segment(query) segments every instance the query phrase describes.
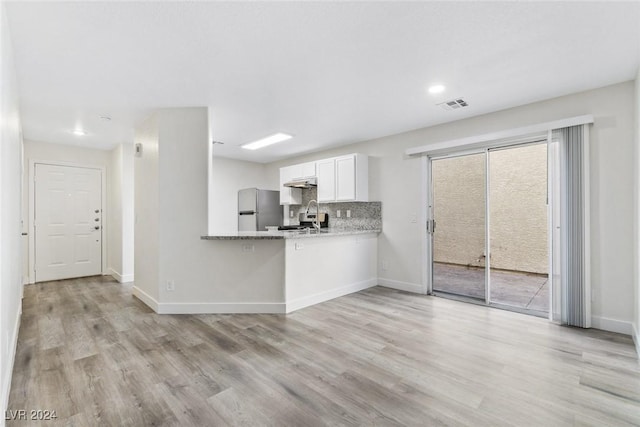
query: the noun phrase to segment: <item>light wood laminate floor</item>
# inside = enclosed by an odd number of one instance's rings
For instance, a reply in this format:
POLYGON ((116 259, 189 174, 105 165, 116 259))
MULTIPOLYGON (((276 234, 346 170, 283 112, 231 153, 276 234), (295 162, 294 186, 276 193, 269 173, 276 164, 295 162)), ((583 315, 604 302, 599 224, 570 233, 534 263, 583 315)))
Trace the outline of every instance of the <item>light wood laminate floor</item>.
POLYGON ((9 410, 56 410, 57 422, 8 421, 8 425, 133 426, 157 425, 194 426, 254 425, 295 426, 346 425, 434 426, 441 425, 498 426, 562 426, 566 425, 609 426, 640 425, 640 368, 630 337, 617 334, 556 326, 540 318, 439 298, 416 295, 377 287, 285 315, 157 315, 131 295, 131 286, 100 277, 27 285, 9 405, 9 410))

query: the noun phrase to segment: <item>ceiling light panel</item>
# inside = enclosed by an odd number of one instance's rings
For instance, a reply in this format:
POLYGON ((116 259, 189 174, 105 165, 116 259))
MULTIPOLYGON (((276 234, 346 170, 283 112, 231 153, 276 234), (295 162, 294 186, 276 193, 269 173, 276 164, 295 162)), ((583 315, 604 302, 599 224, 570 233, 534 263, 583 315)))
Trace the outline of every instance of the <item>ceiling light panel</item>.
POLYGON ((439 94, 444 92, 446 88, 444 85, 440 84, 435 84, 437 85, 433 85, 428 88, 428 92, 431 94, 439 94))
POLYGON ((258 149, 281 142, 285 141, 292 138, 292 135, 287 134, 283 133, 278 133, 271 135, 261 139, 245 144, 240 147, 250 150, 254 150, 258 149))

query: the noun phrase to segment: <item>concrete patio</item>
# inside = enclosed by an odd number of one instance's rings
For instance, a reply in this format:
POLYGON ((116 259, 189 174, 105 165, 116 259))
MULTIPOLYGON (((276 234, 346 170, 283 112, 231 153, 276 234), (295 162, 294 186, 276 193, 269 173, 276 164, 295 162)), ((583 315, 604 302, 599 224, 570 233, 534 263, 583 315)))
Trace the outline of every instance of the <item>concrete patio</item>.
MULTIPOLYGON (((544 275, 491 269, 491 302, 542 313, 548 313, 549 297, 548 277, 544 275)), ((434 290, 459 295, 477 298, 484 300, 485 296, 485 269, 481 268, 439 263, 434 263, 434 290)))

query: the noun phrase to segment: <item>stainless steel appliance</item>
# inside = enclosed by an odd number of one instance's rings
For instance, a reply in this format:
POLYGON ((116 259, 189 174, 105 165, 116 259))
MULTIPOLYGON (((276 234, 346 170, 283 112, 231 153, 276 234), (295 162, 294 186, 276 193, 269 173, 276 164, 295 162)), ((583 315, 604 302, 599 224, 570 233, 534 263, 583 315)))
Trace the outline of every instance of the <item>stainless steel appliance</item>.
POLYGON ((299 188, 303 188, 307 189, 312 188, 317 188, 317 177, 308 177, 306 178, 298 178, 287 182, 283 184, 284 187, 299 188))
POLYGON ((238 231, 266 231, 266 226, 280 226, 283 221, 283 210, 280 204, 279 195, 279 191, 261 190, 256 188, 240 189, 238 195, 238 231))
MULTIPOLYGON (((304 230, 308 228, 313 228, 313 224, 316 218, 316 214, 307 214, 303 212, 299 214, 299 225, 284 225, 279 227, 279 230, 304 230)), ((318 222, 321 228, 328 228, 329 218, 329 213, 320 213, 319 215, 318 222)))

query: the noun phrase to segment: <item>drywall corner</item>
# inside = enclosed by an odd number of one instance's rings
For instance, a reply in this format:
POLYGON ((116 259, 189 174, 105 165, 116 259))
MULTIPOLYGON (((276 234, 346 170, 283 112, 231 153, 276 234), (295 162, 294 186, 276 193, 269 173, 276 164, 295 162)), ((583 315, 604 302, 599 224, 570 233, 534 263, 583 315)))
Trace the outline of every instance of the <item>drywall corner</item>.
POLYGON ((155 301, 159 298, 159 190, 159 137, 158 114, 154 113, 138 126, 135 133, 135 143, 142 146, 142 153, 136 156, 133 161, 134 189, 136 196, 134 202, 135 215, 134 220, 134 273, 137 289, 155 301))

